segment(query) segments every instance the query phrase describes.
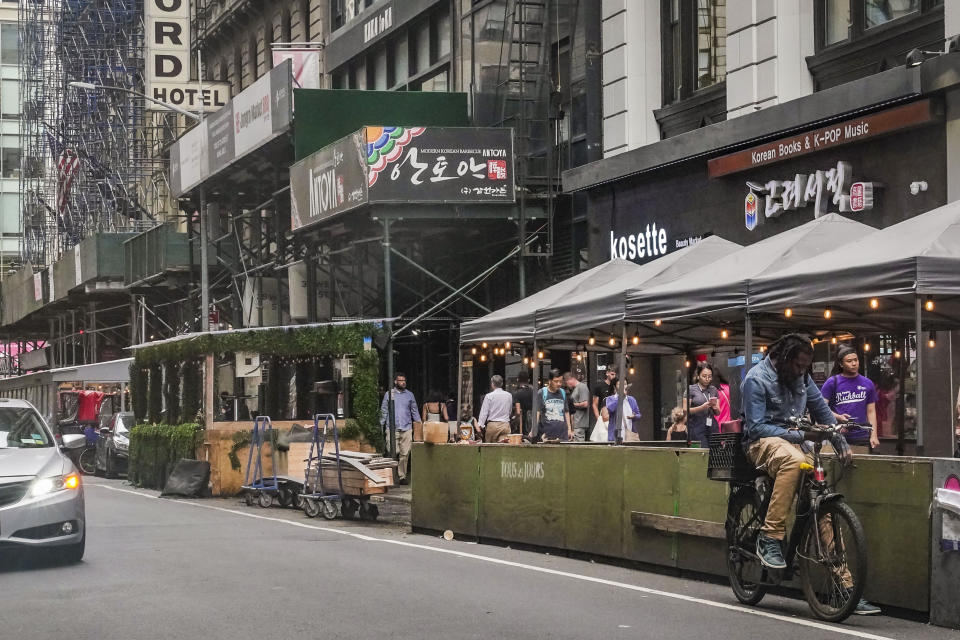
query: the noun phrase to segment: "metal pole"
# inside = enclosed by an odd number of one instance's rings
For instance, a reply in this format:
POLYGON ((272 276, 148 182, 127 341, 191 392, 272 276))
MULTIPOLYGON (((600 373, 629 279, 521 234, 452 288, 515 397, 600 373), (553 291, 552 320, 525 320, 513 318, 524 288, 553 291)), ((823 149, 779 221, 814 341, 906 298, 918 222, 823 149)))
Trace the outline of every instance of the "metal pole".
POLYGON ((206 192, 205 188, 202 184, 200 187, 200 223, 199 227, 201 292, 201 331, 206 332, 210 331, 209 314, 209 281, 208 244, 207 213, 206 192))
POLYGON ((745 372, 748 372, 752 366, 753 347, 752 334, 752 319, 749 313, 745 313, 744 324, 744 339, 745 361, 745 372))
POLYGON ((392 294, 391 247, 390 236, 390 219, 383 219, 384 233, 383 239, 384 279, 384 287, 386 327, 388 334, 387 349, 388 401, 387 405, 388 409, 389 449, 391 456, 397 457, 396 428, 396 420, 393 396, 393 385, 395 377, 393 347, 392 294))
POLYGON ((623 419, 625 412, 626 384, 626 367, 627 333, 626 322, 622 324, 620 360, 618 366, 618 401, 617 420, 620 424, 617 425, 616 436, 617 445, 621 443, 626 439, 626 425, 623 419))
POLYGON ((533 398, 532 397, 531 418, 532 423, 529 426, 529 434, 532 436, 539 434, 539 422, 537 415, 539 408, 540 391, 539 384, 539 376, 541 365, 538 356, 538 342, 535 336, 533 342, 533 350, 530 361, 535 365, 531 369, 531 382, 533 398))
POLYGON ((924 344, 922 340, 922 304, 920 295, 915 295, 915 302, 916 359, 916 390, 915 394, 916 410, 916 421, 917 455, 920 456, 924 455, 924 437, 923 408, 923 360, 924 344))

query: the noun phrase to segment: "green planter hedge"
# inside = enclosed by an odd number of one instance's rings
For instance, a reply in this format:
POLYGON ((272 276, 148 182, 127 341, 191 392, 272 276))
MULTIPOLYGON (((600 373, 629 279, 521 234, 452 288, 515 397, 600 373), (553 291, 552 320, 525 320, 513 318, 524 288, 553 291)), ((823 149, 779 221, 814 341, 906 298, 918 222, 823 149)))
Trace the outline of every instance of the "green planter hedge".
POLYGON ((131 429, 128 480, 135 486, 154 489, 162 489, 170 472, 177 461, 183 458, 196 459, 197 451, 203 441, 203 431, 198 423, 188 423, 178 425, 156 424, 137 425, 131 429))

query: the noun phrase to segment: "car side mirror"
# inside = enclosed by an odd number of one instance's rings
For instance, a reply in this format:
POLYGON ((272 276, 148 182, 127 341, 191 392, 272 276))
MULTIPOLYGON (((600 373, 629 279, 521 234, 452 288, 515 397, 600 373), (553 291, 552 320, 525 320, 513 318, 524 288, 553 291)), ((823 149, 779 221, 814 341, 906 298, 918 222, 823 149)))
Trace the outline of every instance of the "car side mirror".
POLYGON ((108 435, 110 432, 110 428, 106 427, 104 427, 100 429, 99 433, 104 436, 108 435))
POLYGON ((86 443, 86 436, 82 434, 67 434, 62 436, 62 447, 67 450, 70 450, 82 448, 86 443))

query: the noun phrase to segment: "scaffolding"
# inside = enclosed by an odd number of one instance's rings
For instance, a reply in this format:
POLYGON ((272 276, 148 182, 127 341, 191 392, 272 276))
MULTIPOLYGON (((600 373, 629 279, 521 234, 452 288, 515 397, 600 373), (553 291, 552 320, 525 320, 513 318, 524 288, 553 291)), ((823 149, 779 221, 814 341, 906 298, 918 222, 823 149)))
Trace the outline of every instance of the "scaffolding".
POLYGON ((23 261, 38 267, 50 264, 84 238, 99 233, 141 231, 155 224, 170 202, 162 150, 176 135, 176 119, 165 113, 146 111, 143 98, 112 88, 144 92, 145 38, 142 0, 49 0, 19 3, 21 102, 21 135, 24 157, 20 179, 22 197, 20 254, 23 261), (71 86, 75 81, 109 88, 84 90, 71 86))

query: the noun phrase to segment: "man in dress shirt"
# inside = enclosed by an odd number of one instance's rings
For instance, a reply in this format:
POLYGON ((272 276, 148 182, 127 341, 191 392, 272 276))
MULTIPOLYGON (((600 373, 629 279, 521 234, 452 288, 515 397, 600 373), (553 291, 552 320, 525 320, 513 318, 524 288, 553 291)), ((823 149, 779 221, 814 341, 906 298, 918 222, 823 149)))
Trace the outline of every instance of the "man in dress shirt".
POLYGON ((484 442, 493 443, 510 434, 510 426, 509 421, 513 403, 513 398, 511 394, 503 389, 503 378, 499 375, 493 375, 490 382, 491 392, 484 396, 479 417, 478 423, 484 430, 484 442))
POLYGON ((397 435, 397 450, 399 462, 398 469, 399 484, 407 484, 408 468, 413 432, 413 424, 420 421, 420 416, 416 401, 413 393, 406 389, 406 379, 405 374, 397 372, 395 376, 395 388, 385 393, 381 405, 381 425, 389 430, 389 421, 388 398, 392 396, 394 405, 394 417, 397 435))

